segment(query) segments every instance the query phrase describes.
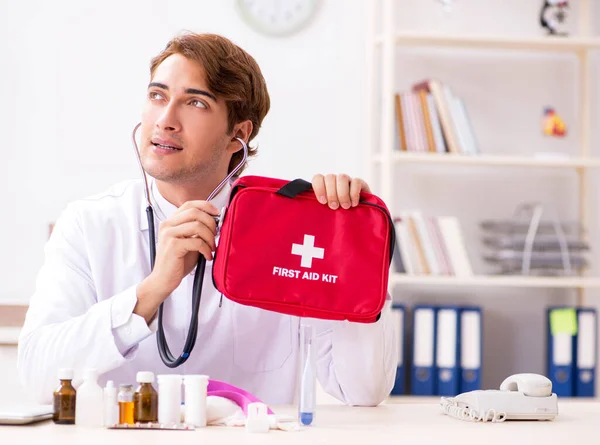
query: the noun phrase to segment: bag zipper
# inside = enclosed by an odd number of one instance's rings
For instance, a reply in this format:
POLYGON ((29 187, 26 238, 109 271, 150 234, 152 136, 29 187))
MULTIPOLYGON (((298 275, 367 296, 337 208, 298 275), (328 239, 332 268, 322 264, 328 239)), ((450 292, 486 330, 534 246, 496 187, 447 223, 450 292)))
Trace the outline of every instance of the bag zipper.
POLYGON ((377 204, 368 202, 361 201, 360 203, 366 205, 374 207, 380 209, 385 215, 390 225, 390 253, 389 251, 390 265, 391 265, 396 239, 394 224, 391 216, 385 208, 377 204))

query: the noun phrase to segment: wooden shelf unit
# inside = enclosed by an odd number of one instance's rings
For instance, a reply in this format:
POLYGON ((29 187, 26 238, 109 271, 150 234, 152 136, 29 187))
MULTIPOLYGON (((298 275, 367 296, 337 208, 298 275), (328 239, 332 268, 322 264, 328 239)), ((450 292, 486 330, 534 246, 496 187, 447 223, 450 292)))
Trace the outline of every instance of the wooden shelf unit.
POLYGON ((542 276, 494 275, 476 275, 469 277, 444 276, 411 275, 394 273, 390 275, 390 285, 416 285, 433 286, 456 287, 486 287, 539 288, 580 288, 585 289, 596 288, 600 288, 600 278, 576 277, 550 277, 542 276))
MULTIPOLYGON (((568 157, 551 156, 546 157, 542 156, 493 155, 474 155, 427 153, 419 153, 397 152, 392 154, 392 161, 396 164, 410 163, 421 164, 463 165, 484 166, 538 167, 563 168, 600 168, 600 158, 568 157)), ((373 163, 380 163, 384 160, 382 155, 378 154, 373 156, 373 163)))
MULTIPOLYGON (((376 32, 374 26, 376 19, 376 2, 370 2, 367 17, 367 100, 365 110, 367 146, 365 162, 368 167, 367 179, 373 183, 380 179, 381 189, 377 191, 393 212, 394 202, 393 176, 396 169, 401 164, 456 165, 479 167, 489 166, 535 168, 573 168, 577 171, 579 187, 579 220, 588 228, 590 210, 588 177, 590 169, 600 167, 600 157, 592 157, 590 148, 591 118, 591 87, 589 52, 600 49, 600 38, 590 36, 590 0, 581 0, 580 9, 581 22, 580 27, 581 36, 551 37, 517 37, 493 35, 446 35, 411 32, 399 32, 394 25, 394 0, 382 0, 381 21, 382 30, 376 32), (577 157, 498 155, 473 155, 399 152, 396 148, 394 138, 395 50, 399 47, 428 47, 480 49, 572 53, 578 57, 580 68, 580 88, 579 95, 581 126, 581 146, 577 157), (380 88, 374 92, 375 72, 380 74, 380 88), (376 69, 378 62, 375 53, 375 49, 381 49, 380 71, 376 69), (381 108, 377 114, 375 107, 378 102, 375 94, 379 95, 381 108), (376 133, 381 135, 379 144, 374 143, 376 133), (380 120, 375 122, 375 115, 380 115, 380 120)), ((477 286, 573 287, 578 289, 578 304, 585 304, 585 289, 600 287, 598 279, 585 277, 576 278, 532 277, 517 276, 501 277, 484 275, 466 279, 452 277, 394 276, 390 280, 390 285, 405 284, 433 284, 447 286, 477 286)))

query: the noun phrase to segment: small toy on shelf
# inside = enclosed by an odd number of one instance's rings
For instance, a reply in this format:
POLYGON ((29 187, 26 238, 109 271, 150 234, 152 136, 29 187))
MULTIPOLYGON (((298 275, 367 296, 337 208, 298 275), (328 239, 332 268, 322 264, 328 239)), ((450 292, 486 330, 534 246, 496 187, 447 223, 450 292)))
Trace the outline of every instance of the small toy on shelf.
POLYGON ((548 35, 556 35, 565 36, 569 34, 566 31, 561 29, 560 25, 564 24, 566 20, 566 10, 569 6, 569 2, 566 0, 543 0, 543 4, 540 13, 540 25, 548 30, 548 35))
POLYGON ((542 125, 544 134, 548 136, 560 137, 564 137, 566 135, 567 129, 566 125, 564 121, 556 112, 554 108, 550 107, 545 107, 542 125))

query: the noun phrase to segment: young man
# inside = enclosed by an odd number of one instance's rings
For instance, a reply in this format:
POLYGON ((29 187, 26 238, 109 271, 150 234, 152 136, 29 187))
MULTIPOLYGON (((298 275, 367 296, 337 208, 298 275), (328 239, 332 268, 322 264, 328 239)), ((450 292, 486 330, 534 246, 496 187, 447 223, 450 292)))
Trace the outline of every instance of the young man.
MULTIPOLYGON (((239 386, 270 404, 292 403, 297 384, 298 318, 236 304, 220 296, 211 279, 216 229, 215 216, 228 199, 229 183, 209 202, 205 201, 212 191, 241 160, 243 151, 237 137, 251 143, 271 105, 264 79, 253 58, 226 39, 215 35, 186 34, 173 39, 152 62, 147 98, 142 114, 140 153, 143 166, 150 177, 150 191, 158 230, 155 267, 150 267, 144 184, 142 180, 120 183, 99 195, 71 203, 59 218, 46 248, 44 261, 19 342, 19 370, 23 383, 41 403, 50 403, 59 368, 75 368, 77 382, 85 368, 96 368, 101 382, 134 383, 138 371, 147 370, 155 373, 202 374, 239 386), (195 347, 189 359, 177 369, 167 368, 160 359, 155 338, 157 309, 164 302, 164 326, 169 347, 175 356, 179 356, 189 328, 193 274, 200 254, 207 260, 195 347)), ((397 341, 387 310, 378 322, 370 325, 316 321, 318 340, 318 379, 325 390, 345 403, 355 405, 377 405, 389 394, 395 380, 397 341)), ((339 212, 356 205, 361 190, 370 191, 363 181, 342 175, 316 175, 312 182, 318 200, 339 212)))

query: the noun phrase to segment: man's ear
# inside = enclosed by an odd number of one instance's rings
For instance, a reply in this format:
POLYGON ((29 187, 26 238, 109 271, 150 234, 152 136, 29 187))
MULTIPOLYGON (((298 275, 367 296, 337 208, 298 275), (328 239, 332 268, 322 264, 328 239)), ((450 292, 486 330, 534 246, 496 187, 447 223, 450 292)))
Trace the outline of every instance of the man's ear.
POLYGON ((232 134, 231 139, 226 149, 232 154, 242 149, 242 145, 240 143, 236 138, 241 138, 247 143, 253 129, 253 123, 249 120, 245 120, 247 121, 240 122, 235 125, 232 134))

